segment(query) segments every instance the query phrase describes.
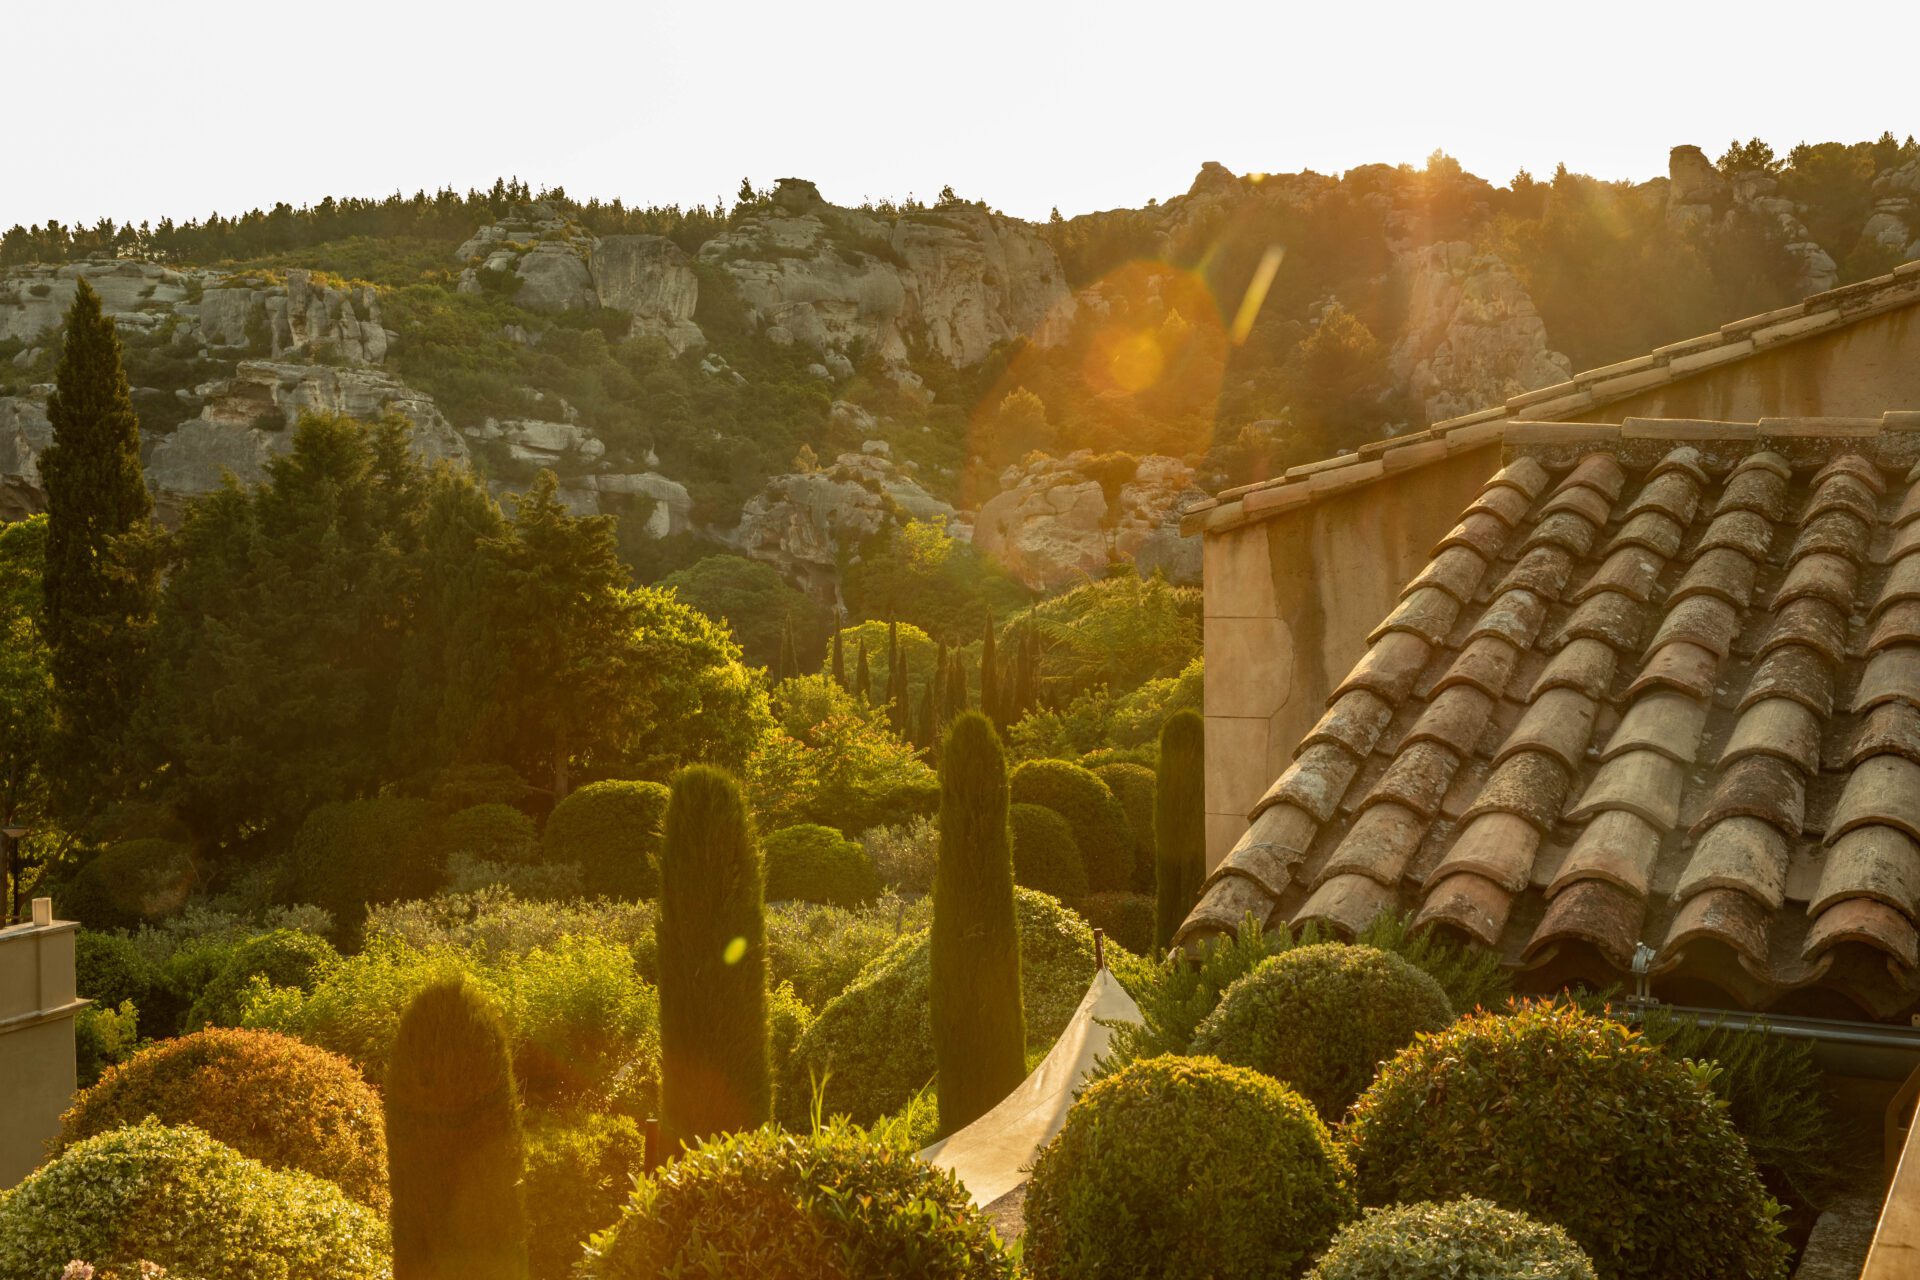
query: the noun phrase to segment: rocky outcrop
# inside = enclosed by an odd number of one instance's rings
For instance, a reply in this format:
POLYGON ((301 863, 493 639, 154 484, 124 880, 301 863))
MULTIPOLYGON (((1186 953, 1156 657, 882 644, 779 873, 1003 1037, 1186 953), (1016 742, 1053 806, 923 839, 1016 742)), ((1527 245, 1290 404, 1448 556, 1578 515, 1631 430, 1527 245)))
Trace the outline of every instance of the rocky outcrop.
POLYGON ((1920 160, 1914 160, 1878 175, 1872 184, 1873 207, 1861 233, 1860 245, 1882 256, 1900 262, 1920 258, 1920 160))
POLYGON ((463 293, 481 293, 493 287, 527 310, 549 313, 598 305, 588 261, 595 240, 591 233, 562 217, 552 206, 537 202, 509 217, 481 228, 455 251, 456 260, 466 264, 456 288, 463 293))
POLYGON ((1406 327, 1389 355, 1393 374, 1423 409, 1427 422, 1439 421, 1501 402, 1514 394, 1566 380, 1572 373, 1569 359, 1549 347, 1545 326, 1522 283, 1496 254, 1478 252, 1465 241, 1432 244, 1401 254, 1399 267, 1409 282, 1406 327))
POLYGON ((0 521, 18 520, 44 508, 37 459, 51 442, 52 429, 45 410, 45 398, 52 387, 35 387, 31 396, 0 396, 0 521))
POLYGON ((661 338, 675 354, 704 345, 705 337, 694 320, 699 294, 698 278, 688 258, 673 242, 661 236, 625 235, 601 238, 594 247, 588 264, 599 305, 627 312, 632 316, 631 334, 661 338))
POLYGON ((1666 218, 1671 227, 1696 234, 1712 234, 1742 219, 1755 219, 1797 264, 1796 289, 1805 295, 1835 287, 1840 274, 1831 256, 1814 240, 1801 218, 1802 207, 1779 194, 1779 181, 1772 174, 1751 169, 1724 176, 1697 146, 1682 145, 1670 152, 1666 218))
POLYGON ((1114 459, 1080 451, 1060 459, 1036 457, 1008 469, 1001 477, 1002 491, 983 504, 975 517, 973 541, 981 550, 995 556, 1030 589, 1051 592, 1103 574, 1112 563, 1131 562, 1144 574, 1161 571, 1176 582, 1198 582, 1201 571, 1201 539, 1181 536, 1178 527, 1181 508, 1206 496, 1195 487, 1193 471, 1175 458, 1155 456, 1140 459, 1130 472, 1116 475, 1114 459))

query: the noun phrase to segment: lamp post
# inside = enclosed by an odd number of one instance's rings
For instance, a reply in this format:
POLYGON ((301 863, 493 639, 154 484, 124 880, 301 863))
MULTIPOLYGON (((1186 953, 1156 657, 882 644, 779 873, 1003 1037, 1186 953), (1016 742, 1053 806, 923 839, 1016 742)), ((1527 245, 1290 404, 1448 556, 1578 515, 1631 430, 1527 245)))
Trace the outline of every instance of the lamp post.
POLYGON ((29 827, 11 824, 0 827, 0 842, 4 842, 4 858, 0 858, 6 869, 9 881, 8 920, 16 919, 19 913, 20 881, 15 862, 15 849, 17 841, 29 834, 29 827))

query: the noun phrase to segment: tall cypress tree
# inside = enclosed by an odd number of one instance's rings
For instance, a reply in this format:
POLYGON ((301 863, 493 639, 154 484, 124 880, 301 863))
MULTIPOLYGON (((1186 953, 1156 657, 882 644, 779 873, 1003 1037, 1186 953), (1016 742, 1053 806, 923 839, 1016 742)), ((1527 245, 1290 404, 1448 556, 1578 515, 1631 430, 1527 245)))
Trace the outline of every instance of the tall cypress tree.
POLYGON ((1169 717, 1161 733, 1154 805, 1156 888, 1156 946, 1163 950, 1171 945, 1175 932, 1197 901, 1205 872, 1204 723, 1199 713, 1185 709, 1169 717))
POLYGON ((131 551, 134 538, 146 531, 152 508, 139 457, 139 431, 114 326, 84 277, 67 315, 55 390, 46 407, 54 437, 38 463, 49 511, 44 579, 45 632, 54 684, 53 781, 59 806, 76 815, 99 801, 122 757, 125 727, 146 686, 148 644, 154 609, 154 576, 131 551))
POLYGON ((948 684, 944 705, 944 715, 941 732, 952 719, 969 709, 969 692, 963 651, 955 650, 948 671, 948 684))
POLYGON ((843 689, 848 688, 843 639, 843 619, 836 613, 831 649, 831 672, 834 682, 843 689))
POLYGON ((791 615, 784 622, 778 658, 778 668, 777 679, 782 682, 799 676, 799 666, 791 615))
POLYGON ((1008 781, 1004 751, 989 719, 970 711, 955 719, 941 752, 940 846, 935 880, 931 948, 930 1012, 936 1059, 940 1130, 944 1135, 964 1127, 997 1104, 1024 1079, 1025 1033, 1008 821, 1008 781))
POLYGON ((911 738, 911 712, 908 676, 903 650, 899 642, 898 621, 890 621, 888 651, 888 716, 895 731, 903 740, 911 738))
POLYGON ((986 617, 982 644, 981 665, 981 710, 997 724, 1003 726, 1018 717, 1010 715, 1000 702, 999 683, 997 666, 995 626, 990 610, 986 617))
POLYGON ((862 636, 858 653, 856 680, 853 691, 863 704, 870 704, 872 688, 871 670, 866 641, 862 636))
POLYGON ((691 766, 676 775, 666 816, 657 938, 658 943, 663 1125, 669 1138, 684 1145, 710 1135, 754 1128, 771 1118, 771 1098, 762 863, 740 789, 729 773, 710 766, 691 766))
POLYGON ((394 1280, 526 1280, 528 1269, 526 1214, 521 1191, 524 1155, 518 1102, 505 1030, 482 994, 457 976, 428 986, 413 999, 400 1019, 384 1089, 394 1280))

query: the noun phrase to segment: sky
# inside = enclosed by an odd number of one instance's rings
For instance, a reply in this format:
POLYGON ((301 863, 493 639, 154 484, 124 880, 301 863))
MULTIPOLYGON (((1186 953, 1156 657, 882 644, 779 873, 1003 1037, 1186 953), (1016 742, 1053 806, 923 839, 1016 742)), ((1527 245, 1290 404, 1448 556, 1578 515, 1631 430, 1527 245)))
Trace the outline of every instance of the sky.
POLYGON ((1363 163, 1420 163, 1437 148, 1499 184, 1523 168, 1545 177, 1560 163, 1603 179, 1663 175, 1670 146, 1692 141, 1716 156, 1733 137, 1762 136, 1783 152, 1794 143, 1920 133, 1920 99, 1866 33, 1906 30, 1906 5, 1867 2, 1830 7, 1822 20, 1764 3, 1318 3, 1002 3, 819 2, 422 4, 412 0, 330 0, 324 5, 104 0, 93 5, 13 5, 3 18, 10 123, 0 155, 0 224, 182 219, 326 197, 485 186, 501 175, 631 204, 704 203, 787 175, 812 178, 831 202, 956 192, 1025 218, 1137 205, 1183 192, 1206 159, 1240 172, 1342 171, 1363 163))

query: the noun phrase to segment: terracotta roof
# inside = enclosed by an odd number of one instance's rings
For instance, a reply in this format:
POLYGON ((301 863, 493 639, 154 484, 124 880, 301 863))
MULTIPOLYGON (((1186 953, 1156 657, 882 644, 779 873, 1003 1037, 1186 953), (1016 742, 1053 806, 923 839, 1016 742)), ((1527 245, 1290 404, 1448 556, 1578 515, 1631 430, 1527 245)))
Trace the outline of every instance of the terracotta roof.
MULTIPOLYGON (((1425 430, 1363 445, 1356 452, 1291 468, 1281 477, 1226 490, 1187 509, 1182 522, 1183 533, 1215 532, 1249 522, 1458 453, 1510 439, 1509 429, 1522 419, 1538 426, 1558 416, 1584 412, 1673 383, 1753 354, 1812 337, 1874 315, 1920 303, 1920 261, 1905 263, 1890 273, 1814 295, 1785 308, 1732 322, 1711 333, 1665 346, 1640 357, 1580 373, 1568 381, 1513 396, 1502 405, 1438 423, 1425 430)), ((1690 425, 1708 435, 1725 424, 1701 423, 1690 425)), ((1572 439, 1588 424, 1547 424, 1573 430, 1572 439)), ((1685 428, 1669 425, 1663 430, 1684 435, 1685 428)), ((1828 429, 1817 425, 1807 428, 1821 434, 1828 429)))
POLYGON ((1235 927, 1245 913, 1353 934, 1383 910, 1415 912, 1418 925, 1476 938, 1546 984, 1626 981, 1639 945, 1650 947, 1655 981, 1698 1000, 1717 992, 1744 1006, 1827 1009, 1834 990, 1877 1017, 1920 1005, 1920 432, 1920 412, 1863 422, 1513 424, 1508 457, 1380 626, 1285 772, 1251 812, 1252 826, 1216 871, 1179 937, 1186 942, 1235 927))

